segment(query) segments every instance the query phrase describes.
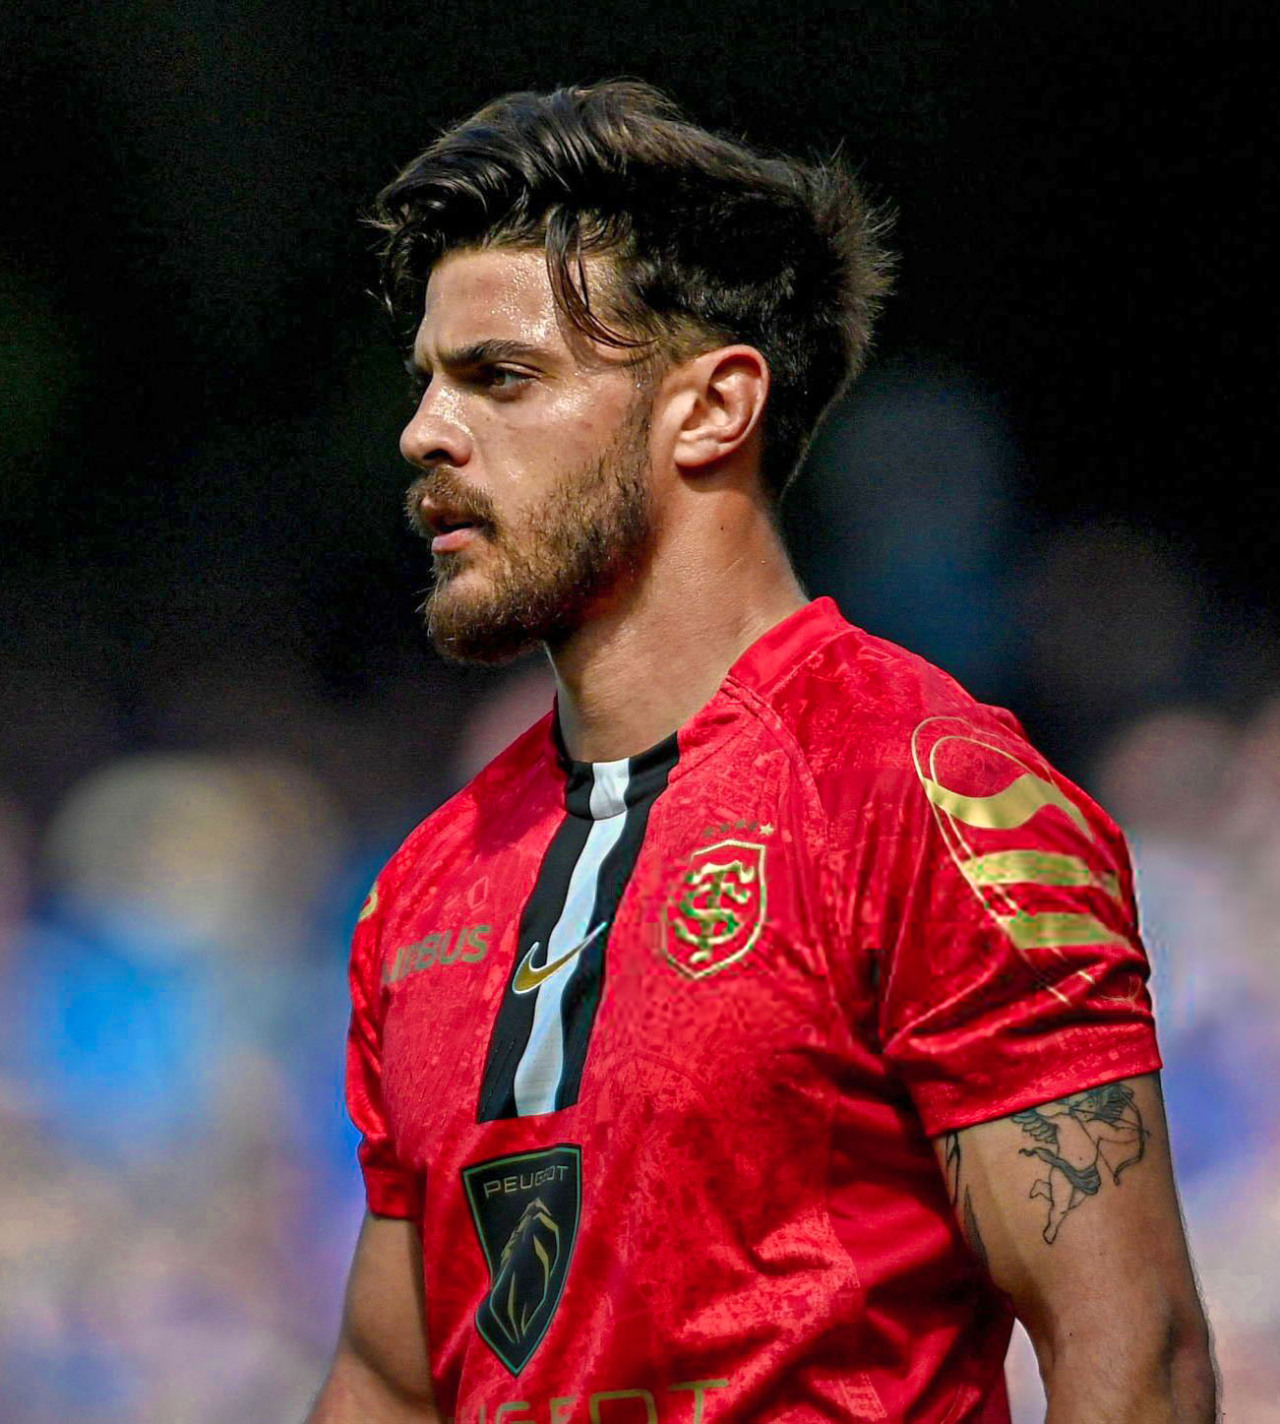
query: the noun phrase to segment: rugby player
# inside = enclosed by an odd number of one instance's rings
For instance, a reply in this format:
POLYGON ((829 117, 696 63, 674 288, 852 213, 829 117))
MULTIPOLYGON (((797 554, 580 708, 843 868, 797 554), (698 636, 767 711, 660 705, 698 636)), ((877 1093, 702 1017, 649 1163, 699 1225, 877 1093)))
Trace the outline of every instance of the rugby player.
POLYGON ((387 297, 410 333, 415 406, 400 445, 415 471, 407 511, 433 552, 428 632, 445 656, 494 664, 541 645, 556 672, 555 707, 411 835, 372 887, 355 929, 347 1090, 368 1195, 336 1355, 310 1419, 505 1424, 881 1421, 1008 1423, 1003 1363, 1015 1315, 1034 1340, 1054 1424, 1212 1420, 1215 1376, 1175 1194, 1129 859, 1114 823, 1031 747, 1013 715, 977 702, 941 670, 849 623, 829 599, 808 600, 778 535, 777 507, 821 415, 862 364, 888 274, 878 219, 844 167, 763 156, 696 127, 646 85, 620 82, 501 99, 443 135, 380 195, 387 297))

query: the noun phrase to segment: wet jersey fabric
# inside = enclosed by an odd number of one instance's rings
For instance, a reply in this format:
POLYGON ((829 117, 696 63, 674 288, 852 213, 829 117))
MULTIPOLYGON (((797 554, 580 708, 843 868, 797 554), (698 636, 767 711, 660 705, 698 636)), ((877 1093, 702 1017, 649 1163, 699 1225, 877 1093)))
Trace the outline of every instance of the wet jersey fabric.
POLYGON ((977 703, 939 669, 850 625, 822 598, 775 626, 739 659, 710 703, 675 734, 641 756, 613 763, 570 763, 549 714, 413 833, 378 878, 355 929, 348 1087, 370 1210, 421 1225, 432 1371, 442 1415, 461 1424, 691 1424, 695 1421, 1008 1421, 1002 1366, 1012 1318, 962 1242, 930 1137, 1159 1066, 1127 855, 1113 822, 1033 751, 1012 715, 977 703))

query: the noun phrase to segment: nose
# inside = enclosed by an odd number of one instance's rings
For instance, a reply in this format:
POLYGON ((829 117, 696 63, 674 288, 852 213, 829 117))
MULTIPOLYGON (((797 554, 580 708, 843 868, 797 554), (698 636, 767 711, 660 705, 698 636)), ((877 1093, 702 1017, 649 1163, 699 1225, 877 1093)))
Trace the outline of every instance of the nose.
POLYGON ((447 394, 429 386, 423 395, 416 410, 402 431, 399 443, 400 452, 407 463, 428 470, 438 464, 461 466, 471 457, 471 439, 455 413, 449 411, 447 394))

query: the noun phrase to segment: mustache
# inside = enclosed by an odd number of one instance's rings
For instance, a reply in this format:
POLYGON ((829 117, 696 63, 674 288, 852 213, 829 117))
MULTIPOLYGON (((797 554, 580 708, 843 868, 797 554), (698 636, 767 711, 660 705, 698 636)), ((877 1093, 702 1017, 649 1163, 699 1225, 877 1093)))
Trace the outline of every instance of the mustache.
POLYGON ((439 467, 415 479, 406 492, 404 506, 407 521, 413 532, 429 541, 436 534, 425 518, 422 509, 423 499, 448 509, 452 517, 493 529, 497 522, 493 501, 487 493, 470 486, 449 467, 439 467))

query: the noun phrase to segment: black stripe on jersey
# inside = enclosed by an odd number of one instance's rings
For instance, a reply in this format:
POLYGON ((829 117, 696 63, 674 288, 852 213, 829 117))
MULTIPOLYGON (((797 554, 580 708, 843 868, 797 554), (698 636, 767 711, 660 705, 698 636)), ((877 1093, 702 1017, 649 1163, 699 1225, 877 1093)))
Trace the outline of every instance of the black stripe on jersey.
MULTIPOLYGON (((551 933, 563 910, 572 872, 585 846, 592 823, 589 815, 569 815, 559 824, 545 855, 532 893, 523 910, 511 977, 534 943, 549 944, 551 933)), ((530 1036, 537 997, 515 995, 510 979, 491 1038, 482 1085, 477 1122, 518 1116, 514 1096, 514 1073, 530 1036)))
MULTIPOLYGON (((604 988, 606 946, 609 936, 607 932, 584 952, 566 988, 562 1008, 564 1040, 564 1064, 555 1102, 557 1109, 577 1103, 590 1037, 604 988)), ((651 776, 646 797, 628 805, 623 833, 600 867, 592 924, 612 923, 642 847, 652 805, 665 786, 673 762, 662 769, 660 780, 651 776)))
MULTIPOLYGON (((616 913, 643 845, 652 806, 665 787, 678 758, 678 743, 675 735, 628 762, 620 832, 597 868, 589 926, 610 926, 582 950, 560 993, 557 1031, 562 1037, 562 1060, 553 1102, 527 1111, 552 1111, 576 1104, 596 1016, 603 995, 607 945, 616 913)), ((552 839, 523 915, 511 974, 490 1043, 477 1118, 478 1122, 520 1116, 516 1077, 530 1044, 540 986, 534 993, 517 994, 514 989, 515 973, 534 944, 539 944, 544 965, 553 931, 565 910, 571 877, 585 851, 592 827, 598 824, 590 809, 597 774, 591 765, 565 761, 567 814, 552 839)))
POLYGON ((644 806, 644 820, 647 825, 649 807, 666 787, 671 773, 679 758, 678 737, 675 733, 629 761, 629 782, 626 798, 628 805, 644 806))

